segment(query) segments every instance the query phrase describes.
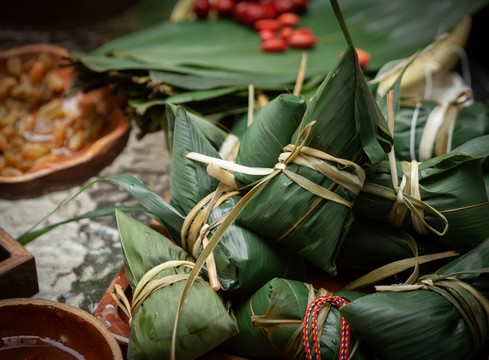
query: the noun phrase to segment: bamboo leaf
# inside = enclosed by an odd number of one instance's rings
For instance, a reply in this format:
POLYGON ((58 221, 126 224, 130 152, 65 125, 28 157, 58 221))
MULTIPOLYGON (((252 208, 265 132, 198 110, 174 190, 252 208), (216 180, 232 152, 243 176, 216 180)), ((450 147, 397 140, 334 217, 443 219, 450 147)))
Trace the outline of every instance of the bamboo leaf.
MULTIPOLYGON (((175 209, 158 195, 145 186, 140 180, 128 174, 121 174, 98 179, 83 186, 78 192, 62 201, 56 208, 37 222, 25 233, 18 238, 24 244, 62 224, 74 221, 78 218, 101 216, 107 215, 116 207, 105 207, 65 221, 61 223, 48 226, 42 229, 36 231, 32 230, 37 227, 41 222, 47 219, 55 212, 56 212, 91 186, 100 181, 111 181, 120 186, 137 200, 159 221, 164 222, 165 226, 172 236, 178 238, 184 219, 175 209)), ((136 207, 129 207, 130 211, 141 209, 136 207)))
POLYGON ((219 157, 218 153, 202 133, 195 125, 188 112, 181 108, 177 108, 176 112, 173 139, 172 165, 170 169, 170 194, 171 204, 183 214, 188 214, 200 200, 215 190, 219 182, 208 175, 205 166, 199 163, 190 160, 185 156, 189 153, 194 151, 215 157, 219 157))

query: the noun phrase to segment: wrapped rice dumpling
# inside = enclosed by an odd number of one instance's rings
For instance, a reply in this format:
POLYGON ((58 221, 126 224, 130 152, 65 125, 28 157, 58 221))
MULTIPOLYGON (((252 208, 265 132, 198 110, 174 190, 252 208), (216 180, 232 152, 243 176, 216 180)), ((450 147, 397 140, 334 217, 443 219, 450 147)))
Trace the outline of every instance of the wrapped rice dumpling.
MULTIPOLYGON (((249 194, 250 199, 237 218, 237 222, 262 235, 276 240, 331 274, 336 273, 335 259, 352 220, 351 207, 363 184, 364 172, 361 165, 377 163, 383 159, 392 141, 385 121, 369 89, 361 71, 356 53, 350 41, 349 46, 339 61, 326 78, 308 105, 304 118, 282 153, 274 163, 278 163, 249 194)), ((252 146, 238 150, 238 159, 251 158, 239 152, 249 152, 252 146)), ((255 147, 264 146, 257 141, 255 147)), ((283 117, 279 111, 275 116, 283 117)))
POLYGON ((482 102, 476 102, 466 106, 457 103, 446 106, 441 105, 433 101, 429 101, 421 103, 401 105, 395 119, 394 140, 396 157, 400 160, 409 161, 413 160, 424 161, 444 154, 474 138, 489 134, 489 109, 482 102))
MULTIPOLYGON (((202 251, 202 244, 199 236, 204 227, 210 230, 207 237, 211 237, 215 230, 214 224, 218 223, 234 206, 241 198, 238 192, 231 193, 227 191, 222 194, 222 199, 212 203, 212 193, 219 187, 219 182, 207 173, 206 168, 200 164, 186 158, 187 153, 196 152, 218 158, 219 154, 214 148, 198 127, 194 125, 193 116, 182 107, 176 108, 173 140, 172 165, 170 171, 170 197, 171 205, 181 213, 189 216, 181 228, 183 233, 179 234, 174 240, 187 248, 196 259, 202 251), (205 220, 207 209, 211 205, 212 209, 205 220), (200 203, 207 197, 208 202, 200 203)), ((222 289, 226 291, 239 292, 249 292, 254 291, 271 279, 278 276, 285 276, 298 279, 304 279, 305 275, 304 265, 302 259, 290 250, 281 247, 244 227, 234 223, 227 230, 213 252, 216 264, 218 279, 222 289)))
MULTIPOLYGON (((223 348, 232 353, 242 356, 255 359, 301 359, 305 358, 303 337, 304 321, 309 306, 318 296, 331 296, 340 297, 348 302, 362 296, 360 292, 340 291, 332 294, 323 289, 317 291, 312 285, 290 280, 277 278, 272 280, 260 289, 249 299, 234 307, 239 330, 239 334, 223 344, 223 348)), ((318 335, 320 340, 320 353, 323 359, 337 359, 340 349, 341 321, 337 307, 332 306, 328 309, 323 308, 323 312, 318 318, 318 326, 321 330, 318 335)), ((352 359, 369 359, 367 349, 361 346, 352 359)), ((352 349, 357 337, 353 333, 349 343, 352 349)))
MULTIPOLYGON (((129 359, 165 359, 169 358, 174 323, 179 300, 194 259, 190 255, 159 233, 133 219, 120 211, 116 211, 117 220, 120 233, 126 273, 133 292, 132 305, 125 308, 130 318, 131 328, 127 357, 129 359), (153 271, 153 276, 147 277, 149 270, 153 271), (159 267, 165 264, 163 271, 159 267), (149 280, 146 284, 143 279, 149 280)), ((224 304, 218 293, 214 292, 208 283, 202 279, 195 282, 188 296, 179 321, 176 339, 176 355, 178 359, 194 359, 209 351, 236 334, 236 326, 229 307, 224 304)))
POLYGON ((407 181, 401 196, 399 191, 394 191, 389 164, 384 162, 373 168, 373 172, 368 174, 364 187, 355 204, 354 211, 359 216, 380 221, 387 221, 395 226, 400 226, 405 229, 414 229, 419 233, 429 235, 438 246, 444 249, 451 249, 469 251, 489 237, 489 205, 483 177, 482 167, 479 158, 485 157, 489 151, 489 136, 484 136, 472 140, 451 152, 422 163, 397 162, 397 172, 398 180, 401 186, 403 177, 407 181))
POLYGON ((357 331, 363 340, 374 352, 379 360, 388 359, 404 360, 402 359, 465 360, 474 355, 488 339, 489 319, 489 302, 487 298, 489 294, 489 239, 468 253, 454 260, 435 273, 421 278, 413 285, 388 286, 380 288, 383 292, 374 293, 355 300, 340 309, 340 313, 344 316, 353 329, 357 331))

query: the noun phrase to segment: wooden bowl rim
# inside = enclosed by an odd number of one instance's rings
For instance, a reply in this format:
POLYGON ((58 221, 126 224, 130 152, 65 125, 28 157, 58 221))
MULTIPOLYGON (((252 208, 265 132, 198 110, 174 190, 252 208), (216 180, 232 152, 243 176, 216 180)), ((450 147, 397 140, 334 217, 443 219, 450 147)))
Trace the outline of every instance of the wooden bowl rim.
POLYGON ((28 44, 19 46, 5 50, 0 52, 0 59, 5 59, 14 56, 19 56, 28 55, 32 53, 49 52, 47 53, 55 54, 61 56, 66 56, 70 53, 68 50, 62 47, 55 45, 49 44, 39 43, 37 44, 28 44))
MULTIPOLYGON (((111 129, 105 129, 103 134, 98 139, 79 150, 71 154, 67 158, 56 162, 43 164, 43 167, 34 171, 28 171, 20 176, 0 176, 0 184, 20 184, 25 183, 39 179, 49 175, 69 169, 81 164, 89 162, 99 156, 103 155, 103 150, 116 143, 118 139, 123 137, 130 129, 130 121, 128 120, 120 107, 115 107, 111 113, 104 115, 107 117, 108 123, 111 129)), ((15 56, 31 55, 36 53, 45 52, 57 55, 61 57, 68 56, 69 50, 56 45, 46 44, 29 44, 10 49, 0 52, 0 60, 15 56)))
POLYGON ((15 298, 9 299, 0 300, 0 308, 22 306, 31 305, 38 307, 54 308, 74 315, 82 319, 94 327, 98 333, 102 335, 105 341, 109 346, 114 357, 114 360, 123 360, 122 352, 116 340, 103 324, 97 319, 86 311, 71 305, 46 299, 24 298, 15 298))

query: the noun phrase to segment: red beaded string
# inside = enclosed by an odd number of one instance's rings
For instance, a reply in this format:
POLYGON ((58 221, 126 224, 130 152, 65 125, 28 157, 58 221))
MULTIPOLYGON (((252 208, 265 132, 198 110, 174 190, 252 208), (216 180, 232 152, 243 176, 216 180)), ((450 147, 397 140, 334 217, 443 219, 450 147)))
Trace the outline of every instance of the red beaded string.
MULTIPOLYGON (((312 325, 311 323, 316 349, 316 359, 321 360, 320 349, 317 326, 317 316, 319 311, 326 303, 330 303, 338 308, 338 309, 347 304, 345 300, 340 297, 332 296, 324 296, 317 298, 309 305, 305 315, 303 337, 306 355, 308 360, 312 360, 312 357, 308 339, 309 335, 309 320, 312 313, 312 325)), ((346 322, 342 315, 341 318, 341 324, 340 343, 339 360, 347 360, 349 354, 350 326, 346 322)))

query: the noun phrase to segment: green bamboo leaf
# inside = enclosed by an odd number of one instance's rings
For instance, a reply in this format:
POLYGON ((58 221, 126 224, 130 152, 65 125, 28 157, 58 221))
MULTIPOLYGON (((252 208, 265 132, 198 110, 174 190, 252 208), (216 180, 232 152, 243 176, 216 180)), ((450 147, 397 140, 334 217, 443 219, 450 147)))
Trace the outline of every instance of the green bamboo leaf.
MULTIPOLYGON (((199 22, 165 23, 133 33, 107 43, 93 53, 93 59, 85 59, 88 65, 106 70, 99 64, 95 63, 96 55, 101 56, 109 52, 126 56, 113 58, 114 62, 141 61, 173 72, 177 68, 186 68, 182 73, 202 68, 217 69, 234 73, 280 75, 296 74, 300 60, 300 51, 291 50, 281 55, 262 53, 259 49, 260 40, 253 30, 226 20, 217 20, 210 22, 199 22)), ((450 29, 462 19, 463 15, 474 13, 484 5, 486 1, 459 2, 453 1, 447 6, 442 6, 442 0, 430 2, 429 7, 423 1, 373 1, 350 0, 342 2, 342 9, 354 43, 359 47, 371 52, 372 57, 370 69, 377 69, 389 61, 409 56, 432 41, 439 34, 450 29)), ((309 51, 308 75, 325 74, 334 64, 344 49, 344 43, 333 12, 327 2, 319 1, 311 1, 308 6, 308 12, 301 17, 301 26, 312 28, 319 39, 314 51, 309 51)))
POLYGON ((296 76, 273 77, 261 76, 254 76, 220 72, 217 70, 208 70, 204 73, 201 69, 202 73, 198 75, 179 73, 164 71, 150 71, 149 73, 152 81, 158 82, 189 90, 208 90, 217 88, 237 86, 241 88, 245 88, 247 83, 252 84, 257 87, 265 89, 283 90, 285 86, 290 88, 290 84, 294 82, 296 76))
POLYGON ((219 182, 215 179, 207 174, 206 167, 187 158, 186 155, 192 151, 219 158, 219 154, 199 129, 194 124, 193 118, 190 117, 188 112, 181 108, 177 108, 176 112, 173 138, 172 163, 170 170, 170 200, 172 205, 183 214, 188 214, 198 202, 217 188, 219 182))
MULTIPOLYGON (((222 128, 217 124, 190 111, 191 110, 186 110, 187 116, 191 119, 193 124, 200 129, 205 136, 216 150, 220 149, 222 145, 228 134, 228 132, 222 128)), ((167 104, 166 109, 166 116, 169 127, 170 140, 173 144, 173 135, 175 123, 175 117, 177 113, 178 106, 171 104, 167 104)))
MULTIPOLYGON (((275 98, 259 111, 255 114, 253 122, 249 125, 242 138, 237 155, 236 162, 241 165, 268 168, 272 168, 278 161, 279 154, 283 152, 283 148, 289 144, 292 135, 298 127, 306 109, 306 102, 304 98, 290 94, 283 94, 275 98)), ((235 173, 235 179, 240 187, 252 183, 259 179, 259 177, 240 173, 235 173)))
POLYGON ((145 210, 143 208, 136 206, 125 206, 109 206, 98 208, 92 211, 89 211, 83 214, 60 222, 52 224, 41 229, 25 233, 19 236, 17 240, 20 244, 25 245, 36 238, 52 230, 57 227, 68 223, 85 219, 97 218, 112 215, 114 215, 114 211, 117 209, 124 212, 142 212, 145 210))
MULTIPOLYGON (((413 251, 408 245, 407 240, 410 235, 401 229, 395 228, 379 222, 355 218, 338 254, 337 265, 340 271, 355 271, 364 273, 391 262, 411 257, 413 256, 413 251)), ((423 249, 418 243, 418 250, 421 255, 423 253, 423 249)))
POLYGON ((170 240, 163 235, 120 211, 116 211, 115 214, 120 235, 126 275, 133 290, 139 281, 147 271, 166 261, 177 259, 181 260, 194 261, 193 257, 179 247, 172 244, 170 240))
MULTIPOLYGON (((115 183, 120 186, 137 200, 151 213, 154 218, 161 222, 165 220, 165 226, 172 236, 179 239, 180 230, 183 224, 184 218, 168 203, 147 187, 138 179, 128 174, 119 174, 95 180, 85 185, 73 195, 64 200, 52 211, 37 222, 25 233, 18 238, 24 244, 60 225, 66 223, 73 221, 78 218, 87 217, 104 216, 110 214, 108 213, 116 207, 105 207, 98 210, 94 210, 83 215, 69 219, 59 224, 50 225, 42 229, 35 231, 34 230, 41 222, 47 219, 55 212, 56 212, 91 186, 100 181, 110 181, 115 183)), ((128 207, 129 210, 133 209, 137 211, 140 208, 134 207, 128 207)))

